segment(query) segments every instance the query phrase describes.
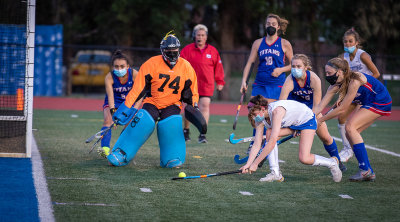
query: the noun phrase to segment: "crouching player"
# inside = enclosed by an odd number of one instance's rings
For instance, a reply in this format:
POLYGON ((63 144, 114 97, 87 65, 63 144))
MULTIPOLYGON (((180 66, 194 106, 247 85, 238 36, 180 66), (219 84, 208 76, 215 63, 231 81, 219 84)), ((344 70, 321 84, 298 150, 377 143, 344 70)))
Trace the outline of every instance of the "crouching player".
MULTIPOLYGON (((116 50, 113 55, 111 61, 112 71, 106 75, 105 79, 105 83, 106 95, 104 101, 103 107, 104 119, 103 126, 101 130, 103 130, 111 126, 113 122, 112 120, 112 116, 118 108, 120 104, 124 102, 126 96, 131 89, 135 78, 138 72, 136 70, 129 67, 129 60, 127 56, 119 50, 116 50)), ((105 157, 109 154, 112 131, 108 131, 103 137, 101 141, 101 147, 97 152, 103 157, 107 158, 105 157)))
POLYGON ((268 103, 268 100, 260 95, 251 98, 250 102, 254 105, 250 108, 248 117, 251 124, 256 130, 255 140, 249 155, 247 163, 242 168, 241 166, 242 173, 251 173, 256 171, 259 165, 275 147, 278 137, 293 134, 295 130, 300 131, 299 154, 299 159, 303 164, 317 166, 323 166, 329 168, 335 182, 340 182, 342 177, 342 173, 338 165, 339 163, 337 158, 335 157, 328 158, 311 153, 311 149, 315 132, 317 128, 317 124, 315 115, 311 109, 304 104, 293 100, 280 100, 272 103, 268 103), (263 135, 264 127, 271 128, 271 133, 267 137, 267 141, 269 141, 259 156, 257 158, 257 153, 259 152, 263 135))
POLYGON ((155 127, 155 124, 158 120, 157 129, 160 151, 160 166, 169 168, 181 166, 185 161, 186 147, 182 125, 182 118, 180 114, 183 100, 189 106, 197 106, 199 100, 196 75, 190 63, 184 59, 179 57, 180 42, 176 36, 168 33, 162 40, 160 44, 161 55, 152 57, 143 64, 140 69, 132 89, 128 94, 125 101, 118 109, 112 118, 120 124, 124 124, 132 118, 134 112, 137 112, 128 126, 121 135, 108 157, 110 163, 116 166, 122 166, 128 164, 134 157, 139 149, 151 135, 155 127), (138 111, 133 111, 132 106, 135 102, 142 98, 146 93, 146 97, 143 102, 143 107, 138 111))

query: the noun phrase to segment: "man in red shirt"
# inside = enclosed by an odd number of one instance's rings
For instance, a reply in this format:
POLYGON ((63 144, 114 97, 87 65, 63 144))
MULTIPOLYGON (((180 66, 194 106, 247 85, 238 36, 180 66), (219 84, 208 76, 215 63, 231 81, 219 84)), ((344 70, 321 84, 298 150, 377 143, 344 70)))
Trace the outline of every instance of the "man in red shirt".
MULTIPOLYGON (((194 27, 192 35, 193 39, 195 42, 188 45, 181 50, 181 57, 187 60, 192 66, 196 72, 198 84, 198 92, 200 97, 198 106, 205 119, 207 124, 209 120, 209 109, 211 100, 211 96, 213 96, 214 88, 214 81, 217 85, 217 90, 221 91, 223 88, 225 83, 224 78, 224 72, 220 56, 216 48, 208 44, 207 43, 208 29, 205 25, 199 24, 194 27)), ((185 140, 190 141, 189 132, 189 121, 185 119, 184 130, 185 140)), ((200 134, 198 141, 200 143, 208 143, 205 134, 200 134)))

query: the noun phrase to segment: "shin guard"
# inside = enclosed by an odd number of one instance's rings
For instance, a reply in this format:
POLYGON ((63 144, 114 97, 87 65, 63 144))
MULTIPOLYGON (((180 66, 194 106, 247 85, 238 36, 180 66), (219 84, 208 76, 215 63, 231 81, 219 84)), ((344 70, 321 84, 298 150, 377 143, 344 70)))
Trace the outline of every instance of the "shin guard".
POLYGON ((157 132, 160 149, 160 163, 161 167, 165 167, 169 168, 176 167, 181 165, 185 162, 186 150, 186 146, 185 139, 183 133, 182 123, 182 119, 181 115, 173 115, 161 121, 157 125, 157 132))
POLYGON ((145 110, 141 109, 132 120, 127 127, 121 134, 109 155, 107 157, 110 163, 116 166, 123 166, 128 164, 134 157, 141 146, 145 143, 152 133, 155 127, 155 123, 153 119, 149 113, 145 110))

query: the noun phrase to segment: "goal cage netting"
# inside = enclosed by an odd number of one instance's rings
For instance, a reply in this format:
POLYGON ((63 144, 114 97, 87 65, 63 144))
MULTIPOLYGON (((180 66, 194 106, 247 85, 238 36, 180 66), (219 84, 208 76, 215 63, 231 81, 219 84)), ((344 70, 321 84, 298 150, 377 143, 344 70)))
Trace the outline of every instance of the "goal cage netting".
POLYGON ((32 131, 32 114, 33 92, 34 54, 35 16, 35 6, 36 0, 1 0, 0 3, 0 157, 31 157, 32 131))

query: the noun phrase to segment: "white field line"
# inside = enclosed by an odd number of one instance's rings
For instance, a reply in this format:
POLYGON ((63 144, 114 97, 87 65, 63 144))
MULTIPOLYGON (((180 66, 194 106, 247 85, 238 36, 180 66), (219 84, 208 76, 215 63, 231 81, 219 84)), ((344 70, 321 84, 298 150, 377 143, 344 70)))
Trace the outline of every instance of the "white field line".
POLYGON ((53 208, 51 202, 51 198, 49 193, 44 171, 42 161, 34 136, 32 136, 32 155, 31 159, 32 165, 32 171, 37 198, 38 199, 39 217, 41 221, 55 221, 53 213, 53 208))
POLYGON ((255 194, 250 193, 252 192, 244 191, 239 191, 239 193, 246 196, 251 196, 255 194))
MULTIPOLYGON (((365 146, 368 150, 369 149, 380 152, 393 156, 400 157, 400 154, 390 151, 378 148, 365 144, 365 146)), ((332 135, 332 139, 333 138, 337 141, 342 142, 342 139, 341 138, 333 137, 332 135)))
POLYGON ((47 179, 62 180, 98 180, 95 178, 72 178, 56 177, 47 177, 47 179))
POLYGON ((103 206, 107 207, 112 206, 110 207, 118 206, 120 206, 116 204, 112 204, 96 203, 83 203, 67 202, 64 203, 60 202, 53 202, 54 205, 70 205, 87 206, 103 206))

